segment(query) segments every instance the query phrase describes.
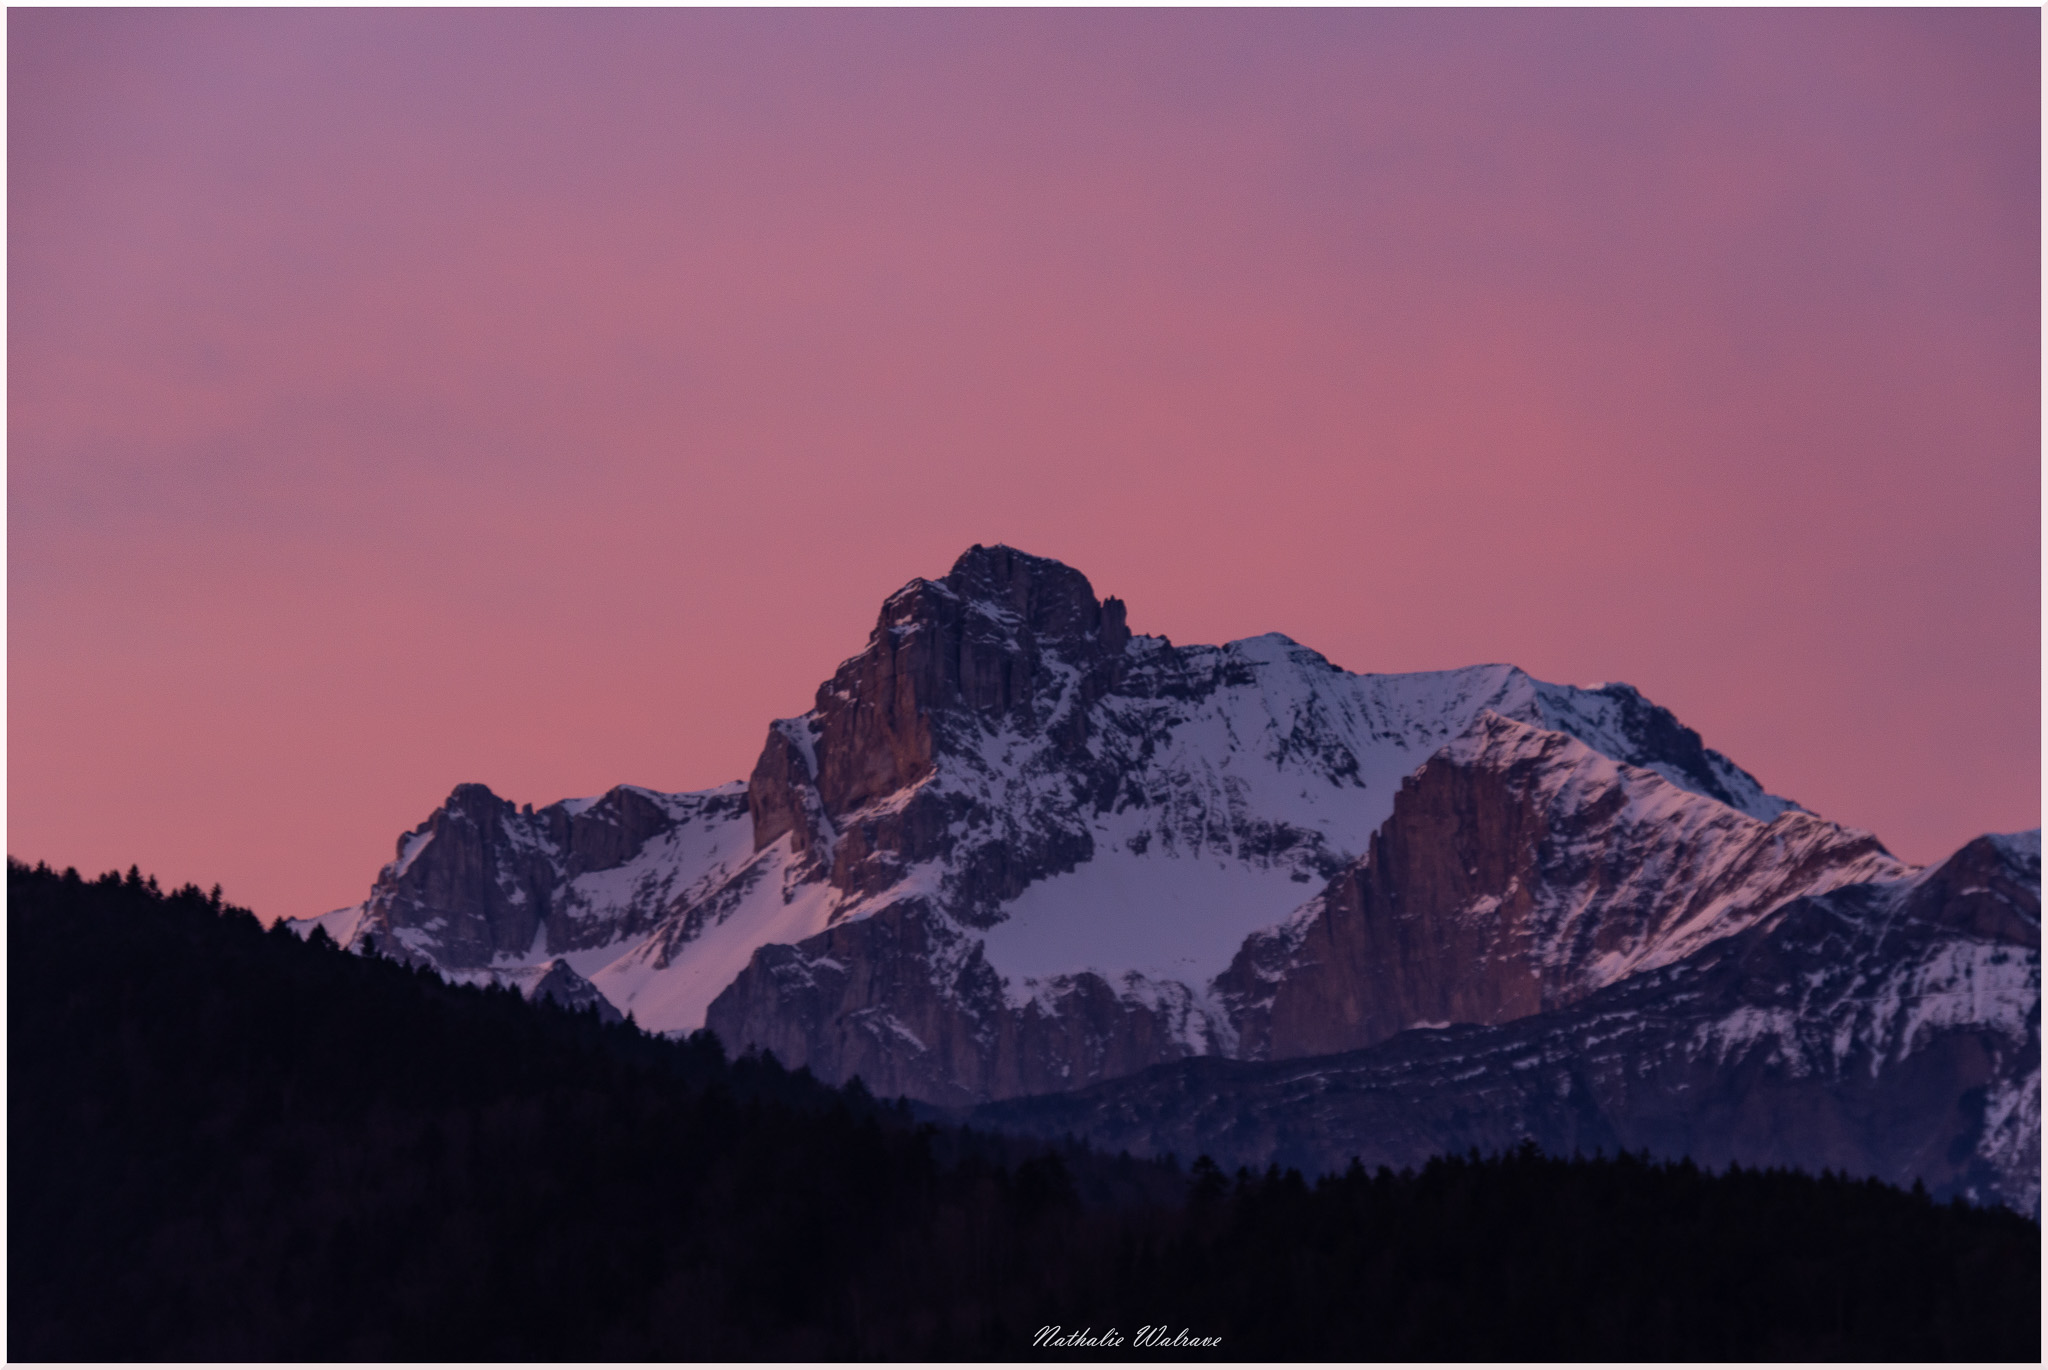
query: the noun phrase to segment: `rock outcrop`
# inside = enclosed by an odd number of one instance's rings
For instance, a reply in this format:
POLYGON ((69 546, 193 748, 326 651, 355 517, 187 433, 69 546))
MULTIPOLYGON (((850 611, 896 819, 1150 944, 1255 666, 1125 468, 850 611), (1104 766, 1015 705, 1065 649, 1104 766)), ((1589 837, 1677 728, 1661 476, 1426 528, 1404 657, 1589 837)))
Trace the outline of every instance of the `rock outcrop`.
POLYGON ((690 889, 691 857, 731 848, 743 839, 748 815, 741 786, 678 796, 622 785, 593 800, 564 800, 537 811, 512 804, 480 784, 462 784, 423 824, 398 838, 396 858, 381 871, 349 939, 372 937, 389 953, 448 970, 481 968, 603 946, 650 930, 690 889))
MULTIPOLYGON (((1120 600, 1097 601, 1085 576, 1061 564, 999 547, 976 546, 941 581, 915 580, 886 600, 866 648, 821 685, 811 715, 774 724, 747 789, 757 851, 789 832, 795 850, 812 858, 834 887, 855 898, 887 891, 917 863, 944 859, 953 867, 948 899, 956 915, 982 922, 1034 880, 1089 859, 1092 848, 1087 829, 1040 812, 1033 823, 1007 825, 971 792, 927 783, 939 775, 941 759, 972 753, 988 736, 1009 733, 1044 737, 1063 760, 1086 763, 1091 706, 1114 688, 1126 668, 1129 637, 1120 600)), ((1098 784, 1110 777, 1095 766, 1098 784)))

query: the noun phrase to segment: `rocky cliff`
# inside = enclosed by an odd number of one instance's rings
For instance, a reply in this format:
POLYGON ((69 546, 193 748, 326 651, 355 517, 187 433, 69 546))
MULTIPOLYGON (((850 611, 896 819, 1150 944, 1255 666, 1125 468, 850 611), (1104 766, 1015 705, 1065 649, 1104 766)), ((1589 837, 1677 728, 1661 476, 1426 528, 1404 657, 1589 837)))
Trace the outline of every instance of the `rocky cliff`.
POLYGON ((1274 1063, 1192 1060, 1064 1094, 985 1105, 970 1116, 979 1126, 1090 1138, 1099 1148, 1212 1155, 1227 1166, 1297 1165, 1312 1173, 1348 1164, 1409 1166, 1446 1151, 1503 1149, 1530 1138, 1554 1154, 1624 1149, 1712 1164, 1780 1165, 1927 1184, 1937 1197, 1997 1203, 2040 1214, 2040 1037, 2039 832, 2009 838, 1979 838, 1936 869, 1914 876, 1849 885, 1789 902, 1743 931, 1616 982, 1569 1007, 1497 1025, 1409 1030, 1366 1050, 1274 1063))
POLYGON ((396 858, 381 871, 353 932, 444 969, 475 968, 606 945, 648 930, 688 887, 684 877, 700 860, 743 839, 747 808, 739 786, 678 796, 622 785, 593 800, 563 800, 542 809, 520 808, 479 784, 463 784, 423 824, 398 838, 396 858))
POLYGON ((1678 788, 1655 774, 1602 755, 1574 738, 1485 711, 1466 734, 1431 757, 1401 783, 1390 818, 1372 838, 1366 858, 1348 867, 1284 926, 1253 934, 1216 984, 1239 1033, 1238 1055, 1255 1058, 1312 1055, 1369 1046, 1417 1024, 1504 1023, 1567 1005, 1604 986, 1741 930, 1794 897, 1865 880, 1898 878, 1908 871, 1872 837, 1788 808, 1768 823, 1678 788))

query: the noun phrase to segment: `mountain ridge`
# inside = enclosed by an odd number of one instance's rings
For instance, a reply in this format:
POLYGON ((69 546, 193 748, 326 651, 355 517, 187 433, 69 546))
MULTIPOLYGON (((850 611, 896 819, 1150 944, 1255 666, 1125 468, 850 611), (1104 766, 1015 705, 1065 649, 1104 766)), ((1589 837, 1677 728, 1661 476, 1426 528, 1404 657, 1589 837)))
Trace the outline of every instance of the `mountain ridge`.
MULTIPOLYGON (((1072 812, 1144 801, 1147 785, 1177 811, 1125 841, 1172 854, 1221 841, 1289 862, 1292 880, 1312 885, 1354 856, 1386 800, 1340 813, 1231 814, 1232 781, 1201 755, 1141 774, 1161 742, 1197 723, 1229 742, 1239 717, 1125 719, 1124 754, 1101 762, 1101 727, 1090 738, 1090 703, 1120 692, 1125 714, 1168 711, 1283 674, 1287 731, 1267 726, 1276 758, 1307 772, 1327 800, 1390 783, 1420 759, 1405 752, 1450 737, 1480 703, 1567 725, 1709 791, 1773 812, 1786 806, 1625 685, 1590 694, 1538 682, 1509 666, 1405 676, 1354 676, 1277 633, 1215 648, 1175 648, 1163 638, 1133 638, 1120 600, 1096 600, 1085 575, 1012 549, 975 547, 941 581, 914 580, 885 601, 868 644, 820 687, 812 714, 775 723, 744 794, 755 859, 787 833, 790 851, 751 870, 737 849, 735 786, 676 796, 629 786, 523 813, 481 787, 459 786, 435 816, 405 836, 358 918, 324 916, 331 929, 373 936, 443 968, 490 969, 566 953, 582 975, 605 969, 589 950, 652 934, 661 940, 613 976, 607 992, 634 1001, 633 967, 667 972, 707 927, 725 923, 752 887, 826 880, 830 907, 809 931, 870 911, 873 898, 920 894, 914 871, 963 820, 980 830, 936 877, 950 914, 982 932, 1001 922, 1004 900, 1092 859, 1096 836, 1072 812), (949 740, 993 795, 939 773, 949 740), (1004 731, 1027 752, 1019 769, 981 754, 1004 731), (1366 781, 1359 752, 1403 752, 1366 781), (1050 804, 1030 783, 1078 762, 1081 777, 1055 775, 1050 804), (1353 699, 1323 700, 1317 684, 1349 683, 1353 699), (442 844, 416 875, 414 863, 437 838, 442 844)), ((708 999, 700 990, 667 1009, 631 1003, 645 1021, 686 1030, 708 999)), ((1278 921, 1300 901, 1265 881, 1264 921, 1278 921)), ((1222 970, 1248 926, 1223 929, 1226 945, 1194 979, 1222 970)), ((789 934, 804 920, 772 917, 772 933, 789 934)))
POLYGON ((1351 674, 1281 633, 1194 647, 1130 631, 1126 607, 1072 568, 1008 548, 975 546, 941 579, 914 579, 884 601, 866 645, 819 686, 811 711, 773 722, 748 780, 678 796, 628 786, 534 811, 468 785, 399 842, 365 904, 312 920, 448 974, 606 999, 656 1031, 711 1030, 837 1081, 858 1075, 876 1090, 954 1107, 1090 1086, 1193 1057, 1302 1058, 1371 1047, 1429 1023, 1506 1024, 1556 1013, 1754 930, 1796 901, 1915 876, 1871 834, 1840 827, 1776 795, 1631 686, 1560 687, 1500 664, 1400 675, 1351 674))
POLYGON ((1552 1154, 1646 1150, 1710 1164, 1785 1165, 1925 1183, 1934 1194, 2040 1213, 2040 1045, 2039 832, 1976 838, 1942 864, 1892 880, 1856 883, 1791 901, 1737 933, 1599 990, 1574 1005, 1501 1023, 1412 1029, 1356 1051, 1262 1061, 1193 1059, 1057 1095, 992 1102, 956 1116, 1011 1131, 1078 1138, 1143 1155, 1203 1150, 1226 1163, 1330 1169, 1357 1155, 1368 1164, 1413 1165, 1442 1150, 1498 1150, 1530 1139, 1552 1154))

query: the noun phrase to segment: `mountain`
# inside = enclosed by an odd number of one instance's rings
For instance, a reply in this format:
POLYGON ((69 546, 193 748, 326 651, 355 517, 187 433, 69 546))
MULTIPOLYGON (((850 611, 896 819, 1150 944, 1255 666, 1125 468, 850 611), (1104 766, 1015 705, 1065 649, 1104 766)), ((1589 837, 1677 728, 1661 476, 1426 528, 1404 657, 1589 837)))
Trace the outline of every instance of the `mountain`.
POLYGON ((1552 1154, 1646 1150, 1710 1164, 1783 1165, 1926 1184, 1934 1194, 2040 1212, 2040 842, 2038 833, 1977 839, 1937 868, 1794 899, 1739 932, 1611 984, 1568 1007, 1502 1023, 1407 1031, 1368 1049, 1269 1063, 1191 1060, 1066 1094, 988 1104, 971 1114, 977 1124, 1147 1153, 1210 1153, 1227 1165, 1273 1163, 1333 1171, 1357 1155, 1368 1165, 1412 1166, 1445 1151, 1505 1149, 1530 1139, 1552 1154))
MULTIPOLYGON (((866 646, 822 685, 808 714, 775 722, 749 779, 690 795, 626 787, 533 810, 467 784, 399 843, 364 904, 308 921, 459 978, 583 980, 646 1028, 677 1033, 707 1025, 733 1046, 759 1046, 830 1081, 859 1075, 875 1090, 954 1107, 1080 1088, 1199 1057, 1190 1070, 1256 1070, 1248 1063, 1375 1049, 1436 1025, 1467 1033, 1549 1021, 1786 926, 1784 910, 1849 889, 1902 889, 1918 875, 1875 840, 1780 799, 1629 685, 1554 686, 1505 664, 1401 675, 1352 674, 1277 633, 1211 648, 1131 633, 1123 606, 1070 567, 1003 547, 975 546, 941 580, 914 580, 886 600, 866 646)), ((2024 1052, 1999 1056, 1999 1089, 2012 1089, 2024 1052)))
POLYGON ((736 979, 749 983, 720 1019, 730 1037, 771 1042, 784 1057, 918 1094, 1013 1092, 1129 1069, 1187 1052, 1232 1048, 1234 1024, 1208 988, 1253 930, 1279 921, 1359 854, 1402 778, 1487 708, 1584 737, 1687 788, 1768 818, 1789 808, 1625 685, 1584 691, 1542 684, 1507 666, 1402 676, 1353 676, 1278 635, 1211 649, 1129 634, 1118 600, 1099 601, 1078 571, 1004 548, 973 548, 943 581, 914 581, 886 601, 868 646, 821 688, 812 713, 774 724, 750 782, 683 796, 622 786, 601 797, 523 810, 475 785, 460 786, 427 822, 403 837, 365 905, 319 919, 345 942, 359 936, 453 974, 518 976, 542 959, 556 960, 656 1030, 691 1030, 736 979), (774 1028, 783 996, 834 972, 801 944, 839 928, 836 945, 864 964, 868 938, 907 939, 921 967, 839 1009, 858 1039, 839 1052, 774 1028), (952 1068, 916 1060, 926 1039, 960 1038, 952 1068), (802 959, 773 953, 748 975, 758 948, 796 946, 802 959))

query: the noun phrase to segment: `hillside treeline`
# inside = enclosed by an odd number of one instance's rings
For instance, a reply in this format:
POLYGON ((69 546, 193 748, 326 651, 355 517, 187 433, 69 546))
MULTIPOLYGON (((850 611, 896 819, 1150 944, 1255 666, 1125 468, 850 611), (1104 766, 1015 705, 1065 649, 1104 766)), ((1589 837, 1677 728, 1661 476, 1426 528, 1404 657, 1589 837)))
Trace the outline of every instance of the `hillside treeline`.
POLYGON ((91 881, 9 861, 9 1360, 908 1359, 2039 1359, 2040 1229, 2032 1221, 1847 1179, 1536 1154, 1441 1159, 1414 1173, 1230 1174, 920 1124, 859 1088, 832 1089, 763 1057, 730 1058, 706 1033, 675 1043, 617 1025, 300 939, 192 887, 166 894, 134 871, 91 881))

